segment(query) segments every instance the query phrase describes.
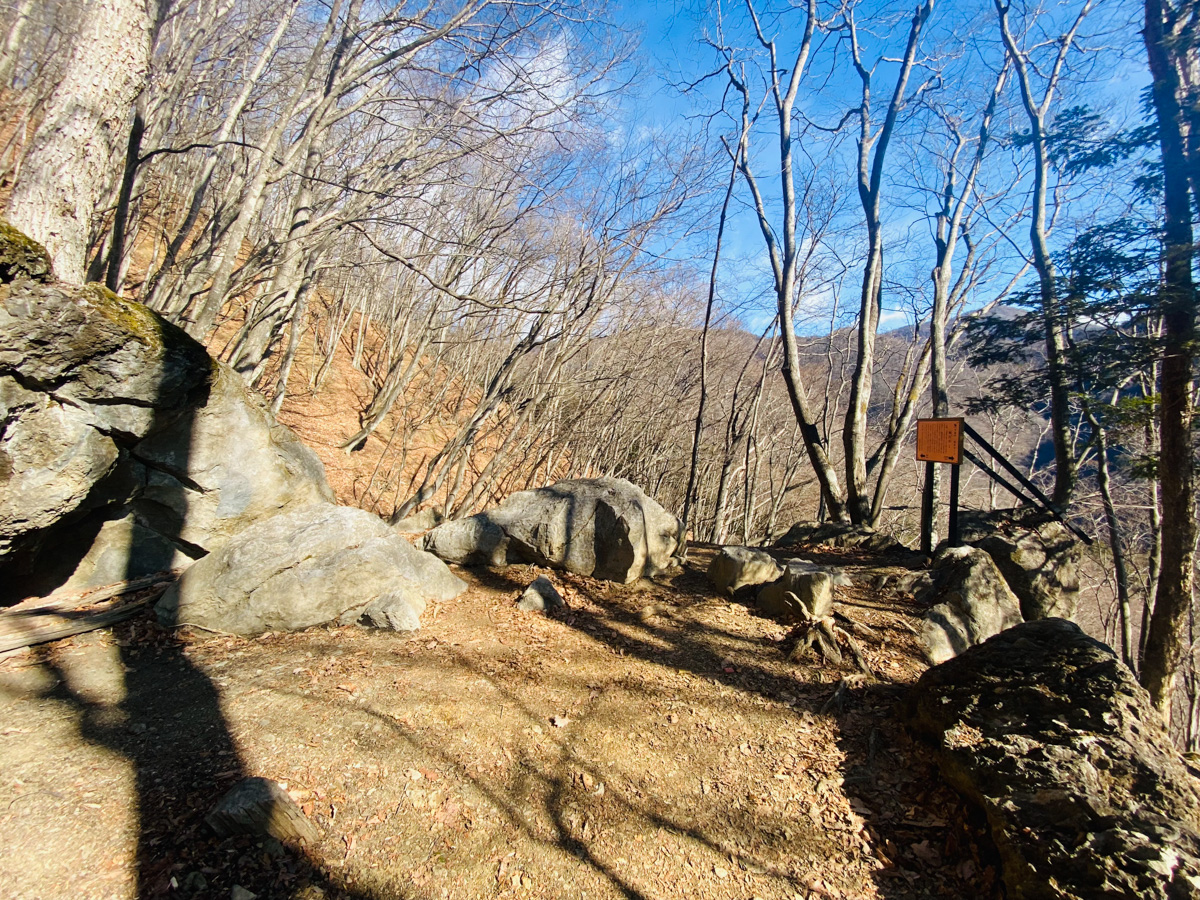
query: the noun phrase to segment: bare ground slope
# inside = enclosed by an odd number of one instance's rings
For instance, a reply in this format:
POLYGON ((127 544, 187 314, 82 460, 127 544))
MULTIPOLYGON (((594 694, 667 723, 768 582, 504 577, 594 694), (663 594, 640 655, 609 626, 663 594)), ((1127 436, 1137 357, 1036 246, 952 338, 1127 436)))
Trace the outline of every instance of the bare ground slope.
POLYGON ((450 898, 901 898, 994 896, 994 871, 977 848, 977 829, 893 719, 894 702, 922 670, 910 627, 916 611, 908 594, 869 589, 869 560, 841 557, 862 580, 839 592, 844 607, 881 634, 866 650, 880 680, 844 692, 843 703, 826 706, 845 672, 786 660, 788 628, 711 593, 702 574, 708 555, 702 549, 672 583, 621 586, 548 571, 571 607, 555 618, 516 611, 512 600, 539 571, 531 567, 466 574, 471 588, 458 599, 427 611, 423 630, 408 638, 356 629, 320 629, 248 640, 164 633, 149 617, 21 653, 0 662, 0 897, 21 898, 229 897, 236 883, 263 897, 450 898), (215 839, 202 819, 226 787, 248 773, 282 781, 323 833, 320 843, 299 853, 248 838, 215 839))

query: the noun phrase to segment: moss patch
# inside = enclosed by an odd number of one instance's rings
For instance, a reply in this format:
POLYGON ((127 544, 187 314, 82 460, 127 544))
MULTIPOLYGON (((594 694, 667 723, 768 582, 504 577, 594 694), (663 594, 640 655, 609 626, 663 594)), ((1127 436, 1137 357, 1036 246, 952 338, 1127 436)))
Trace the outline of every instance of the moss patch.
POLYGON ((213 360, 204 347, 183 330, 144 305, 119 296, 99 283, 90 283, 82 289, 88 302, 96 312, 141 343, 165 356, 176 356, 187 360, 188 367, 211 372, 213 368, 213 360))
POLYGON ((9 283, 20 278, 26 278, 45 283, 53 280, 50 257, 44 247, 14 227, 5 220, 0 217, 0 283, 9 283))

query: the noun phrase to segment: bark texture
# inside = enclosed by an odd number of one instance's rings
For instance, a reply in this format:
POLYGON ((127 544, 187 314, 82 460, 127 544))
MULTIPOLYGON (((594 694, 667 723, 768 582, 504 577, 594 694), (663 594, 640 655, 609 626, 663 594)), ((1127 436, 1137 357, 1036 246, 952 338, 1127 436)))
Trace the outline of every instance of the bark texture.
POLYGON ((1194 511, 1195 477, 1191 443, 1193 346, 1195 338, 1195 289, 1192 273, 1194 251, 1189 172, 1197 154, 1189 154, 1191 131, 1184 104, 1194 99, 1194 91, 1187 89, 1196 63, 1194 50, 1188 47, 1195 35, 1192 20, 1164 0, 1146 0, 1144 38, 1153 80, 1153 97, 1163 158, 1165 264, 1161 301, 1164 345, 1160 382, 1160 448, 1159 477, 1162 493, 1162 553, 1161 572, 1143 660, 1142 680, 1160 714, 1169 719, 1173 683, 1185 649, 1188 614, 1192 605, 1196 526, 1194 511))
POLYGON ((71 44, 71 55, 62 79, 49 98, 44 116, 31 141, 9 204, 8 216, 13 225, 48 248, 57 275, 67 282, 82 282, 86 275, 88 250, 99 215, 114 188, 114 157, 124 150, 128 136, 126 124, 132 103, 145 83, 149 65, 150 21, 144 0, 85 0, 78 11, 78 27, 71 44))

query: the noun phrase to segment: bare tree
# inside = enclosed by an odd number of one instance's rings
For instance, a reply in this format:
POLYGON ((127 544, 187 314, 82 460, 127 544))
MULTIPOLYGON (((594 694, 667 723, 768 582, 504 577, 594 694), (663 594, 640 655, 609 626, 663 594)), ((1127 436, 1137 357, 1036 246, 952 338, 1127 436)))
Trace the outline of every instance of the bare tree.
POLYGON ((1050 154, 1047 142, 1048 117, 1062 78, 1069 53, 1075 48, 1076 35, 1093 6, 1093 0, 1084 0, 1065 34, 1023 48, 1019 46, 1011 28, 1009 16, 1011 3, 994 0, 1003 41, 1015 73, 1023 107, 1029 124, 1033 163, 1033 181, 1029 231, 1033 265, 1038 275, 1045 334, 1050 393, 1051 432, 1055 453, 1055 481, 1052 502, 1062 509, 1068 503, 1077 479, 1077 466, 1070 433, 1069 378, 1064 361, 1068 339, 1066 318, 1061 311, 1057 294, 1055 270, 1048 241, 1047 203, 1050 175, 1050 154), (1044 65, 1034 57, 1043 53, 1049 57, 1048 65, 1044 65), (1040 86, 1034 83, 1040 77, 1040 86))
POLYGON ((1158 476, 1162 491, 1162 549, 1161 570, 1143 658, 1142 681, 1163 718, 1169 720, 1176 672, 1185 654, 1187 620, 1192 607, 1196 535, 1194 462, 1191 433, 1193 417, 1193 346, 1196 334, 1196 297, 1192 271, 1194 263, 1193 204, 1200 195, 1200 117, 1196 104, 1198 83, 1195 41, 1200 34, 1200 6, 1191 2, 1173 3, 1168 0, 1145 0, 1143 36, 1153 82, 1152 95, 1162 154, 1165 266, 1160 302, 1163 327, 1163 351, 1160 380, 1159 425, 1160 454, 1158 476))

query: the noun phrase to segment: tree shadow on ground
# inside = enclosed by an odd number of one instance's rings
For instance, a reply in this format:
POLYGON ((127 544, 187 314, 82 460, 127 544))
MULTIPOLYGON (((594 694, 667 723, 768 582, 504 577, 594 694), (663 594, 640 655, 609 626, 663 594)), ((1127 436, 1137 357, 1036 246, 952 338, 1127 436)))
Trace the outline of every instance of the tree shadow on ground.
POLYGON ((236 884, 262 898, 320 897, 371 900, 325 874, 302 847, 287 847, 265 836, 216 837, 204 820, 222 794, 248 774, 221 710, 220 694, 209 678, 187 658, 187 646, 145 616, 115 628, 117 651, 114 661, 123 675, 103 697, 86 687, 55 644, 36 648, 35 665, 43 670, 48 687, 39 698, 59 702, 73 711, 81 738, 126 760, 132 769, 137 827, 136 896, 141 900, 164 897, 228 897, 236 884))
MULTIPOLYGON (((817 671, 796 665, 766 667, 749 660, 782 651, 774 650, 735 631, 677 617, 648 616, 610 589, 589 608, 565 610, 559 618, 620 652, 662 666, 684 669, 736 691, 770 700, 788 700, 796 713, 833 716, 837 724, 845 792, 862 823, 862 835, 881 864, 873 879, 877 896, 891 900, 998 896, 994 860, 983 824, 941 780, 924 749, 910 740, 898 716, 898 704, 910 688, 884 679, 871 679, 849 690, 813 679, 817 671)), ((689 565, 671 581, 674 587, 707 597, 706 603, 745 605, 753 616, 758 614, 744 596, 729 598, 716 594, 698 570, 689 565)), ((789 554, 835 564, 840 555, 800 553, 789 554)), ((853 675, 849 669, 835 674, 853 675)))

